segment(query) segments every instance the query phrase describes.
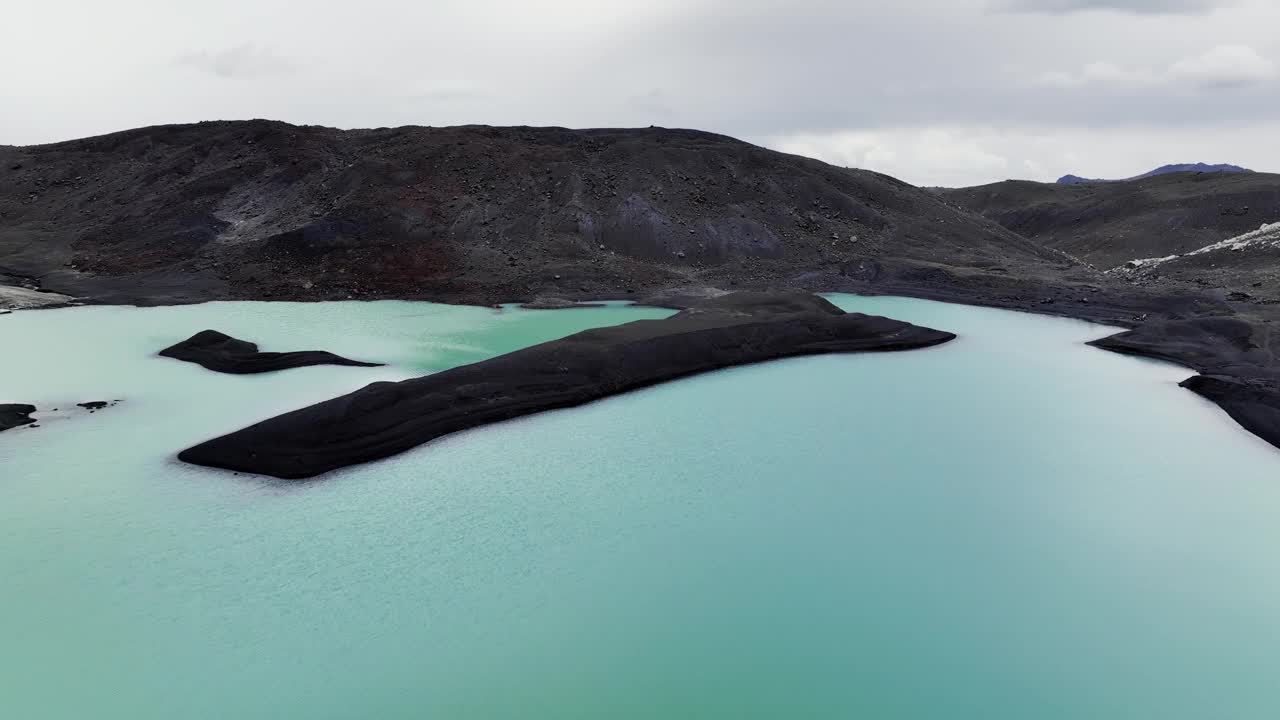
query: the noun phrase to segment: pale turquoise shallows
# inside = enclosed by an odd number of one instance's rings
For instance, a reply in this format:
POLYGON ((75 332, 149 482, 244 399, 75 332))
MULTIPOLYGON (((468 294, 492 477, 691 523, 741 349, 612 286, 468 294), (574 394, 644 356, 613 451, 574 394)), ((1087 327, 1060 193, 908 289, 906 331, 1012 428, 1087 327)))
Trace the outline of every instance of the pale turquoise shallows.
POLYGON ((664 314, 656 310, 502 311, 410 303, 218 304, 162 309, 94 308, 18 313, 0 318, 0 400, 61 408, 38 429, 0 433, 0 717, 26 720, 522 718, 828 718, 984 720, 1273 720, 1280 715, 1280 455, 1177 384, 1189 371, 1088 349, 1081 342, 1109 331, 1084 323, 912 300, 838 297, 840 304, 957 332, 961 339, 930 351, 795 359, 703 376, 572 409, 462 433, 392 459, 302 483, 283 483, 184 466, 172 456, 194 442, 376 380, 410 377, 596 325, 664 314), (153 354, 206 326, 259 342, 265 350, 318 349, 393 364, 386 368, 308 368, 255 377, 225 376, 153 354), (124 399, 94 415, 67 409, 74 401, 124 399))

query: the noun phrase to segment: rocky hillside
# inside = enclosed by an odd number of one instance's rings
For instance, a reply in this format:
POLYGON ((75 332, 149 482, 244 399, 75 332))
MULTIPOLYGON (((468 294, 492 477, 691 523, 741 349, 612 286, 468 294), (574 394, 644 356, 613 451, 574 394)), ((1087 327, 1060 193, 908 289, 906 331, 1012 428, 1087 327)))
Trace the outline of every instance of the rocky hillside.
POLYGON ((591 130, 474 127, 343 130, 254 121, 155 127, 43 146, 0 148, 0 310, 69 301, 162 304, 218 299, 419 299, 472 303, 531 300, 550 308, 564 298, 631 298, 677 306, 698 294, 767 287, 897 294, 1014 308, 1095 320, 1135 328, 1107 348, 1173 360, 1213 375, 1212 398, 1257 433, 1280 444, 1280 347, 1273 344, 1271 327, 1280 317, 1280 298, 1232 295, 1201 285, 1101 272, 1056 248, 1084 257, 1104 269, 1131 259, 1184 253, 1257 228, 1261 218, 1280 214, 1280 181, 1268 175, 1171 175, 1130 183, 1072 186, 1013 183, 943 193, 925 191, 879 174, 835 167, 704 132, 665 129, 591 130))
POLYGON ((1110 272, 1134 283, 1145 285, 1171 280, 1211 287, 1233 288, 1230 293, 1233 299, 1244 300, 1260 295, 1267 299, 1273 298, 1280 289, 1280 222, 1266 225, 1254 231, 1183 254, 1132 260, 1110 272))
POLYGON ((664 129, 596 130, 514 127, 402 128, 346 131, 265 121, 152 127, 44 146, 0 147, 0 282, 109 302, 178 302, 216 298, 308 299, 397 297, 479 302, 525 299, 547 293, 607 297, 684 284, 757 285, 823 276, 826 287, 843 276, 865 282, 879 279, 1036 277, 1074 269, 1071 260, 918 189, 876 173, 838 168, 704 132, 664 129))
POLYGON ((1047 247, 1059 249, 1105 270, 1119 266, 1130 260, 1183 254, 1257 229, 1261 224, 1280 221, 1280 175, 1261 173, 1172 173, 1139 180, 1112 183, 1067 185, 1009 181, 978 187, 941 191, 941 196, 959 208, 969 209, 1047 247))
POLYGON ((1111 182, 1122 182, 1128 180, 1138 180, 1160 175, 1183 172, 1202 173, 1212 172, 1235 173, 1250 173, 1254 171, 1235 165, 1225 164, 1185 163, 1164 165, 1148 172, 1133 177, 1117 180, 1086 178, 1071 174, 1063 176, 1056 181, 1060 184, 1102 183, 1111 182))

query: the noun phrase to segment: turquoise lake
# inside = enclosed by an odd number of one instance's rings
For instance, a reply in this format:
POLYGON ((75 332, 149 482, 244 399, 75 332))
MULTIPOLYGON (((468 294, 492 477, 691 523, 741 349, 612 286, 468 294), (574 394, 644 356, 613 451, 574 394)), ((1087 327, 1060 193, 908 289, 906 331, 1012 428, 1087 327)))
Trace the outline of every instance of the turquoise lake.
POLYGON ((0 401, 40 405, 41 428, 0 432, 0 717, 21 720, 539 718, 810 718, 1040 720, 1273 720, 1280 716, 1280 453, 1235 425, 1219 409, 1177 386, 1191 371, 1083 346, 1113 330, 1081 322, 908 299, 833 296, 839 305, 956 332, 958 341, 923 351, 802 358, 728 370, 451 436, 387 460, 291 484, 178 463, 174 453, 201 440, 374 382, 418 376, 596 326, 667 314, 623 305, 563 311, 499 310, 414 303, 220 303, 168 308, 99 307, 20 312, 0 317, 0 401), (259 343, 264 350, 325 349, 387 368, 312 367, 258 376, 220 375, 154 353, 207 327, 259 343), (90 415, 74 403, 116 399, 122 403, 90 415))

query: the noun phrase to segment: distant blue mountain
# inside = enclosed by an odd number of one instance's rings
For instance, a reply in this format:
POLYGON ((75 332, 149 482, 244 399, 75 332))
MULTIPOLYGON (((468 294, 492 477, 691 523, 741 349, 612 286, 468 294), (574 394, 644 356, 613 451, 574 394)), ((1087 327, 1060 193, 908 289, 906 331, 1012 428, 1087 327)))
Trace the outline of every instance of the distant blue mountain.
POLYGON ((1249 173, 1254 171, 1236 165, 1222 164, 1190 163, 1192 164, 1172 164, 1163 166, 1149 172, 1133 177, 1121 180, 1091 179, 1073 175, 1065 175, 1057 180, 1057 184, 1073 184, 1119 182, 1142 179, 1177 172, 1212 172, 1235 173, 1249 173))

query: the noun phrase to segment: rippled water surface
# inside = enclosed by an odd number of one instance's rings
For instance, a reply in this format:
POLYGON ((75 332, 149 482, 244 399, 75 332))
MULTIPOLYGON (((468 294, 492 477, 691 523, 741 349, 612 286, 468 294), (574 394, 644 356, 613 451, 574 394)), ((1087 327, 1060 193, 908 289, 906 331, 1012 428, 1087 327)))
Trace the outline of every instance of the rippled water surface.
POLYGON ((622 306, 564 311, 495 310, 414 303, 220 303, 174 308, 77 308, 0 316, 0 402, 31 402, 48 411, 38 429, 0 433, 0 718, 41 718, 700 718, 1274 719, 1280 706, 1280 454, 1233 424, 1218 409, 1176 386, 1190 371, 1083 347, 1108 329, 1079 322, 905 299, 836 297, 841 305, 958 332, 960 340, 926 351, 794 359, 705 375, 591 404, 458 434, 397 457, 299 484, 186 467, 172 456, 195 441, 380 380, 417 376, 595 326, 666 313, 622 306), (274 350, 319 349, 391 364, 384 368, 312 367, 259 376, 227 376, 153 354, 203 328, 218 329, 274 350), (120 405, 89 415, 73 403, 120 398, 120 405))

